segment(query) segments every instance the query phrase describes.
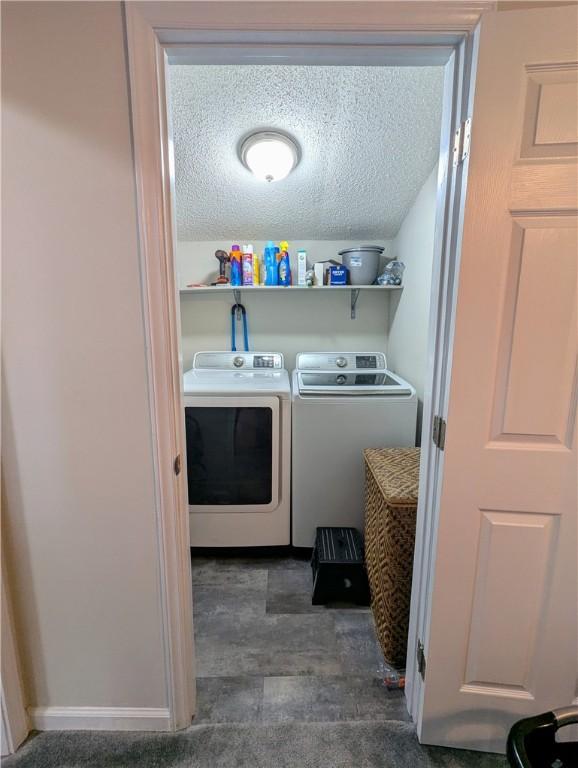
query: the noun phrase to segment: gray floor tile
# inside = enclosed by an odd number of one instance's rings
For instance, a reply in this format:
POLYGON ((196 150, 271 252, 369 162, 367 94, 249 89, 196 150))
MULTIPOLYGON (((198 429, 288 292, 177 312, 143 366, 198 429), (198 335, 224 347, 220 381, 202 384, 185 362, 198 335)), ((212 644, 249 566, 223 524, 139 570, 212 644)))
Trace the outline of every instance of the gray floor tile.
POLYGON ((388 691, 381 680, 360 676, 320 677, 316 676, 294 677, 268 677, 264 679, 263 720, 270 722, 319 722, 357 720, 370 720, 375 721, 396 720, 409 721, 403 691, 388 691))
POLYGON ((197 565, 217 568, 233 566, 241 567, 246 570, 259 569, 299 569, 310 568, 310 556, 276 555, 250 556, 220 556, 216 555, 206 556, 200 556, 193 553, 191 560, 193 568, 197 565))
POLYGON ((262 716, 263 678, 257 676, 253 677, 239 677, 199 678, 197 682, 197 714, 194 720, 195 725, 206 723, 236 723, 259 722, 262 716))
POLYGON ((253 588, 265 588, 267 581, 267 570, 266 566, 249 568, 237 562, 222 562, 215 559, 194 559, 192 561, 192 585, 215 586, 230 586, 234 587, 247 586, 253 588))
POLYGON ((367 610, 356 605, 347 603, 329 603, 325 605, 311 605, 313 583, 310 565, 306 562, 302 568, 280 569, 269 570, 267 598, 267 614, 315 613, 322 613, 331 610, 367 610))
POLYGON ((200 634, 205 632, 206 625, 216 621, 219 629, 226 632, 228 624, 234 624, 241 620, 257 620, 265 615, 266 601, 266 572, 255 572, 263 575, 262 586, 193 585, 193 615, 196 631, 200 634))
POLYGON ((196 622, 196 652, 198 676, 280 675, 334 675, 342 673, 342 667, 333 618, 327 614, 280 616, 269 615, 255 620, 240 619, 232 623, 230 615, 222 614, 202 623, 196 622))
POLYGON ((268 581, 266 610, 268 614, 320 613, 327 611, 324 606, 315 606, 311 604, 312 580, 310 569, 308 565, 306 569, 278 569, 270 571, 268 581))
POLYGON ((372 615, 370 610, 362 611, 335 611, 333 615, 335 623, 337 641, 344 673, 348 675, 367 675, 372 677, 383 678, 391 669, 384 660, 375 632, 375 628, 372 615))

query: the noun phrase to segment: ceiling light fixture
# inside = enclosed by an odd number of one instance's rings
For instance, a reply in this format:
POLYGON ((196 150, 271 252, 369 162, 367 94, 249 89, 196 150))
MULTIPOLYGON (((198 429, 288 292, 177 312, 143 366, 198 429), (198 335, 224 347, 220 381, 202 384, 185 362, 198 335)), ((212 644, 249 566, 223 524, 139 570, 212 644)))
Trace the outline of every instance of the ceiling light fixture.
POLYGON ((277 131, 260 131, 249 135, 241 143, 239 153, 242 162, 257 178, 269 182, 278 181, 288 176, 291 171, 297 166, 300 158, 300 148, 298 144, 292 137, 277 131))

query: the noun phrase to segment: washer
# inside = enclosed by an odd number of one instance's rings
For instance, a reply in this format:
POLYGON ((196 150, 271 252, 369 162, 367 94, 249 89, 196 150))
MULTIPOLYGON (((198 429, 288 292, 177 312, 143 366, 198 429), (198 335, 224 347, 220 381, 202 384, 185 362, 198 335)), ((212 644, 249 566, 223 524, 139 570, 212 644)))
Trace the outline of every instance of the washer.
POLYGON ((292 376, 293 407, 292 416, 293 441, 292 450, 292 544, 297 547, 313 547, 317 526, 352 526, 364 531, 364 480, 363 449, 373 447, 407 447, 415 445, 417 409, 417 396, 414 387, 387 369, 385 355, 381 353, 302 353, 297 356, 297 367, 292 376))
POLYGON ((190 528, 190 542, 193 547, 245 547, 286 545, 290 543, 290 488, 291 404, 290 383, 281 353, 199 352, 194 356, 193 367, 183 376, 190 528))

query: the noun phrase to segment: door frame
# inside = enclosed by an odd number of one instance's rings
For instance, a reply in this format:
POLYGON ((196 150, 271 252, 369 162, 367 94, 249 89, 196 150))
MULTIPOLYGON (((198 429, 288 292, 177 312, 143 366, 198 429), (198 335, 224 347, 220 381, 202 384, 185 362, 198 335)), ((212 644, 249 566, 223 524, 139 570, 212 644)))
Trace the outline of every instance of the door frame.
MULTIPOLYGON (((424 411, 424 424, 421 480, 430 491, 443 469, 438 450, 431 449, 431 416, 446 413, 457 280, 447 282, 457 271, 466 179, 467 163, 453 169, 451 161, 452 136, 467 116, 473 84, 476 47, 474 32, 484 11, 494 9, 495 2, 409 2, 384 0, 351 2, 289 2, 269 0, 262 2, 193 1, 189 2, 130 2, 124 5, 128 62, 140 249, 141 280, 155 464, 157 525, 167 699, 171 729, 187 728, 195 711, 195 689, 188 514, 184 473, 175 475, 175 460, 184 450, 179 350, 179 307, 174 265, 175 226, 173 206, 174 178, 166 86, 167 56, 186 56, 192 44, 199 50, 236 49, 236 53, 254 46, 283 47, 285 51, 309 48, 318 64, 322 56, 365 53, 372 49, 390 53, 384 64, 441 64, 440 55, 446 56, 446 88, 450 88, 444 133, 445 149, 440 157, 435 249, 441 267, 431 293, 438 319, 429 343, 428 406, 424 411)), ((408 709, 420 728, 423 686, 413 659, 416 637, 427 637, 428 601, 435 558, 438 495, 427 493, 433 507, 426 517, 425 502, 419 503, 407 677, 408 709)))
POLYGON ((25 704, 25 699, 13 617, 10 588, 7 570, 5 540, 3 536, 1 544, 2 551, 0 580, 1 584, 1 643, 0 704, 1 714, 0 757, 4 757, 15 752, 26 738, 30 730, 30 724, 25 704))

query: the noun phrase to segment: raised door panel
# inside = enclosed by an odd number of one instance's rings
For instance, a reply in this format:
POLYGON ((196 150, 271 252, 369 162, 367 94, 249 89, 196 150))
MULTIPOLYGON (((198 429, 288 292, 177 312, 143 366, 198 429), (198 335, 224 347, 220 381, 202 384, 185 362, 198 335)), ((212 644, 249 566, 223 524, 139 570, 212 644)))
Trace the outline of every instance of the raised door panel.
POLYGON ((506 287, 501 349, 499 359, 493 424, 494 440, 515 440, 530 443, 535 447, 540 444, 570 447, 576 394, 576 319, 578 233, 576 217, 535 217, 514 220, 510 256, 511 262, 506 287))
POLYGON ((574 62, 563 62, 544 65, 530 65, 526 67, 526 98, 523 120, 520 158, 575 157, 578 153, 578 64, 574 62))
POLYGON ((480 539, 472 614, 463 692, 498 695, 516 698, 533 698, 536 657, 536 638, 544 622, 548 602, 549 578, 552 568, 553 544, 559 519, 550 515, 482 510, 480 539))

